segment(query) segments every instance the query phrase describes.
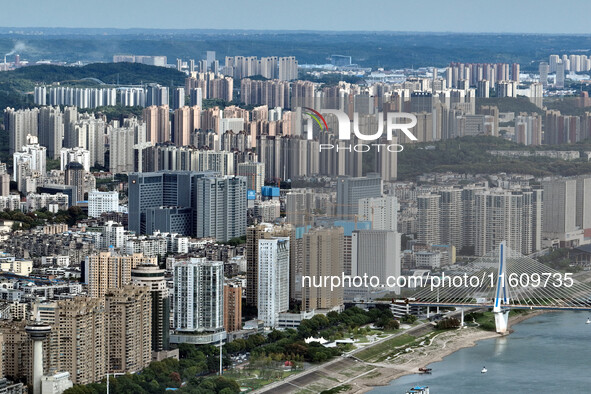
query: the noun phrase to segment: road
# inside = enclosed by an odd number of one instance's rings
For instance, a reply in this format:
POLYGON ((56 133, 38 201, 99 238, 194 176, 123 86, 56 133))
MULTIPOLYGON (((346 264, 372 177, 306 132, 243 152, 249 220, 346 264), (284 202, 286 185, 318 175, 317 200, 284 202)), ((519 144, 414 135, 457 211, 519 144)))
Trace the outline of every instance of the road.
MULTIPOLYGON (((316 366, 297 374, 288 377, 280 381, 272 383, 252 392, 255 393, 267 393, 276 394, 288 393, 295 390, 305 390, 305 386, 323 376, 321 371, 327 369, 340 370, 351 363, 355 363, 355 354, 365 349, 370 348, 388 340, 404 334, 411 334, 417 337, 423 336, 429 332, 434 330, 434 326, 429 322, 418 325, 383 338, 367 346, 361 347, 353 350, 325 363, 316 366)), ((349 382, 372 371, 367 371, 346 381, 349 382)), ((457 315, 462 312, 457 310, 445 316, 452 317, 457 315)), ((474 308, 470 309, 465 309, 465 313, 479 308, 474 308)), ((344 384, 342 381, 339 385, 344 384)))

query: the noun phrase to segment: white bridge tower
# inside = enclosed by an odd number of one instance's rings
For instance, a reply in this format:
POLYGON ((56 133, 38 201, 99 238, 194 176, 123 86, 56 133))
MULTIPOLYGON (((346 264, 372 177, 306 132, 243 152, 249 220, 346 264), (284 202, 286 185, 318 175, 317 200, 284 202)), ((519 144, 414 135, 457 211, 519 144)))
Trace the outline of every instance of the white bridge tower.
POLYGON ((496 331, 503 334, 507 332, 508 327, 509 309, 508 307, 503 307, 502 305, 509 305, 509 299, 507 295, 508 290, 507 288, 506 265, 506 253, 507 255, 506 241, 502 241, 499 247, 499 267, 496 285, 493 310, 495 318, 496 331))

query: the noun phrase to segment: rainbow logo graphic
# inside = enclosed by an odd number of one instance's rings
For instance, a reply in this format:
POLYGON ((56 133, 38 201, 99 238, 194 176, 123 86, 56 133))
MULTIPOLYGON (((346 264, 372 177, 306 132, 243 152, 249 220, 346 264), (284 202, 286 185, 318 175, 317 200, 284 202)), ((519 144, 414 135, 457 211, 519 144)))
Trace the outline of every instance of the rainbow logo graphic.
POLYGON ((310 116, 310 117, 316 121, 321 129, 328 130, 328 127, 325 119, 319 112, 312 109, 312 108, 307 107, 303 107, 301 108, 310 112, 305 112, 305 114, 310 116))

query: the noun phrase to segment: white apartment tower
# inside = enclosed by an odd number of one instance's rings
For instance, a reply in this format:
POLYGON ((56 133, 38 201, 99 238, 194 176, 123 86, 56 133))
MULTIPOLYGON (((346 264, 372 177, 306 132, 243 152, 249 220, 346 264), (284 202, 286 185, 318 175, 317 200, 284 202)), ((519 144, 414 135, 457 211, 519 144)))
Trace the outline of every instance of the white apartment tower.
POLYGON ((289 296, 290 246, 289 237, 277 237, 268 239, 258 239, 258 319, 264 321, 264 326, 269 327, 275 327, 278 323, 278 319, 279 313, 286 312, 289 308, 289 296))
POLYGON ((190 258, 189 260, 175 263, 173 267, 174 290, 174 330, 181 332, 207 332, 223 330, 223 287, 224 283, 223 262, 219 261, 208 261, 204 258, 190 258))
POLYGON ((377 230, 397 231, 397 224, 398 202, 396 197, 392 195, 373 198, 363 198, 359 200, 359 204, 358 221, 368 221, 372 222, 372 229, 377 230))

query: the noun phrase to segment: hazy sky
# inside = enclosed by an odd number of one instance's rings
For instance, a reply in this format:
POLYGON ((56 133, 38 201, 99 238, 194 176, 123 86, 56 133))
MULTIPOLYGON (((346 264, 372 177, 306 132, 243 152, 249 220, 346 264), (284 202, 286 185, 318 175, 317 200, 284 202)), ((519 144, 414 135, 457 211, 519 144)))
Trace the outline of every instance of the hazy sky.
POLYGON ((591 12, 591 0, 437 0, 293 0, 289 1, 275 0, 112 0, 2 0, 0 4, 0 20, 3 27, 67 27, 156 28, 308 30, 345 30, 467 32, 579 33, 591 34, 589 19, 591 12))

